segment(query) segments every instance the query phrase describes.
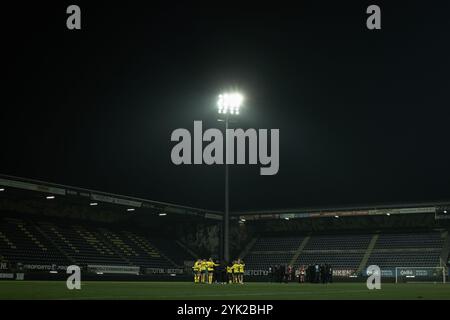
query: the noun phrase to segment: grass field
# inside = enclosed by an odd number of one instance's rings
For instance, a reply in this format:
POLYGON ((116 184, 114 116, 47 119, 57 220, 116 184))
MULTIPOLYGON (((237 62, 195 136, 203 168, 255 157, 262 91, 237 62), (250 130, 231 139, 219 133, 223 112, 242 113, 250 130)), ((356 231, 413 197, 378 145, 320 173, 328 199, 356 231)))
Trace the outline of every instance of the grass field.
POLYGON ((108 299, 117 299, 121 300, 134 299, 185 300, 207 299, 222 300, 239 300, 243 299, 268 300, 282 300, 297 299, 301 300, 312 299, 441 299, 450 299, 450 284, 382 284, 381 290, 369 291, 363 283, 336 283, 324 285, 320 284, 306 284, 300 285, 295 283, 287 284, 247 283, 243 285, 196 285, 192 283, 180 282, 83 282, 81 290, 68 291, 64 282, 36 281, 0 281, 0 299, 108 299))

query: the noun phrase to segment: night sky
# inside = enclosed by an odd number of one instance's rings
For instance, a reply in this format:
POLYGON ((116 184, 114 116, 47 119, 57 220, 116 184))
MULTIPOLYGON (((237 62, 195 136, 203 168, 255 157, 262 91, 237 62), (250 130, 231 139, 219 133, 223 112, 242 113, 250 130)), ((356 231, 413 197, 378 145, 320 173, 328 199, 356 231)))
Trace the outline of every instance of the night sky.
POLYGON ((259 176, 260 165, 230 167, 231 210, 285 208, 415 201, 450 200, 449 126, 450 106, 450 6, 447 2, 409 1, 296 1, 291 6, 275 7, 275 4, 227 2, 187 3, 119 2, 76 1, 51 4, 44 1, 26 3, 2 5, 3 92, 0 113, 1 140, 0 173, 210 209, 223 210, 224 166, 175 166, 170 161, 172 131, 178 128, 193 130, 193 120, 202 120, 206 128, 223 128, 223 123, 217 122, 216 97, 223 90, 239 88, 247 98, 244 109, 234 127, 280 129, 280 170, 276 176, 259 176), (82 31, 71 31, 66 28, 66 7, 77 3, 82 9, 82 31), (382 30, 370 31, 366 28, 366 7, 377 3, 382 9, 382 30))

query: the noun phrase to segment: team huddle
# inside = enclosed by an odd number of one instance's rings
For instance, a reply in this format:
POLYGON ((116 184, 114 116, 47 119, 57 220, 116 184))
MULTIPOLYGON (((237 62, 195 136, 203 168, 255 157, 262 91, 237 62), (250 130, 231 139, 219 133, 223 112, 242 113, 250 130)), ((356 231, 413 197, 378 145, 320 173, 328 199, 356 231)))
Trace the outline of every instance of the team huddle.
POLYGON ((195 262, 192 268, 194 275, 194 283, 206 283, 210 284, 214 283, 223 284, 244 284, 244 269, 245 265, 243 261, 239 259, 228 264, 224 262, 215 261, 211 258, 208 260, 204 259, 200 259, 195 262))

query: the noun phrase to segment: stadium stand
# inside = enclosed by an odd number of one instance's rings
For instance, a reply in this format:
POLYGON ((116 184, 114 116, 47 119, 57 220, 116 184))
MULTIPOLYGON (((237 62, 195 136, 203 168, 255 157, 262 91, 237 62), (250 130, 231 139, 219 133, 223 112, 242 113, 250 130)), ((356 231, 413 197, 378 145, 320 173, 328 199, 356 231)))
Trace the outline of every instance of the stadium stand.
POLYGON ((56 245, 60 247, 63 252, 76 264, 80 265, 95 264, 118 265, 130 265, 110 248, 93 233, 78 225, 72 227, 60 226, 53 224, 42 223, 41 225, 42 229, 56 245))
MULTIPOLYGON (((195 258, 175 239, 156 237, 141 231, 128 229, 115 224, 107 224, 97 225, 82 221, 66 224, 61 222, 36 220, 32 218, 11 218, 7 216, 0 218, 0 256, 9 263, 27 265, 58 265, 65 266, 73 264, 82 265, 135 266, 143 268, 160 268, 165 269, 182 268, 185 262, 195 258)), ((295 267, 312 264, 330 264, 336 269, 356 270, 360 271, 369 265, 375 264, 383 268, 406 267, 435 267, 439 265, 447 235, 446 231, 396 231, 392 231, 352 234, 341 233, 327 234, 306 234, 302 236, 260 236, 253 242, 244 258, 247 270, 266 270, 271 266, 282 264, 290 264, 295 267)))
POLYGON ((184 262, 195 259, 196 258, 188 253, 185 249, 181 247, 179 243, 173 239, 151 238, 146 239, 153 244, 168 260, 172 261, 175 265, 182 266, 184 262))
POLYGON ((146 235, 127 230, 115 230, 104 227, 95 227, 84 225, 67 225, 43 221, 26 220, 11 218, 0 218, 0 255, 11 264, 36 265, 56 265, 67 266, 72 264, 83 265, 137 266, 144 268, 178 268, 182 266, 185 259, 193 259, 186 251, 173 240, 167 239, 152 239, 146 235), (161 250, 167 251, 164 254, 161 250))
POLYGON ((321 264, 328 263, 337 268, 357 269, 366 251, 372 235, 320 235, 318 236, 313 236, 295 262, 295 266, 317 263, 321 264))
POLYGON ((278 238, 270 237, 260 237, 244 258, 248 269, 261 270, 267 270, 269 266, 280 264, 291 264, 296 267, 303 265, 316 264, 330 264, 335 268, 340 269, 359 270, 373 264, 390 268, 401 266, 432 267, 438 266, 444 242, 441 232, 433 231, 434 232, 390 233, 379 233, 375 239, 375 246, 368 252, 369 244, 376 234, 351 234, 311 235, 308 242, 297 256, 293 255, 304 238, 282 237, 278 238), (368 254, 367 263, 362 259, 368 254))
POLYGON ((26 264, 42 264, 43 261, 47 264, 57 264, 66 265, 70 262, 58 249, 52 242, 47 239, 36 229, 34 225, 19 219, 4 218, 0 224, 0 250, 1 254, 7 261, 12 262, 26 264))
POLYGON ((262 238, 258 239, 254 245, 253 251, 295 251, 303 240, 303 237, 294 237, 278 238, 274 238, 268 237, 270 238, 262 238))
POLYGON ((253 252, 248 255, 244 258, 246 265, 247 269, 254 270, 267 270, 271 266, 282 264, 288 264, 292 257, 293 253, 269 253, 271 252, 263 253, 257 252, 253 252))
POLYGON ((380 234, 379 238, 369 259, 368 264, 376 264, 382 267, 434 267, 438 266, 441 253, 444 241, 440 232, 425 232, 409 234, 407 233, 389 234, 380 234))
POLYGON ((245 258, 247 269, 266 270, 270 265, 281 264, 288 264, 297 249, 303 241, 304 237, 288 237, 284 238, 269 237, 265 238, 261 238, 257 239, 253 247, 247 256, 245 258))
POLYGON ((143 236, 129 231, 122 231, 118 234, 120 234, 122 240, 117 241, 117 243, 123 242, 131 252, 125 253, 128 255, 128 259, 135 265, 148 268, 172 268, 178 266, 169 260, 150 242, 143 236))

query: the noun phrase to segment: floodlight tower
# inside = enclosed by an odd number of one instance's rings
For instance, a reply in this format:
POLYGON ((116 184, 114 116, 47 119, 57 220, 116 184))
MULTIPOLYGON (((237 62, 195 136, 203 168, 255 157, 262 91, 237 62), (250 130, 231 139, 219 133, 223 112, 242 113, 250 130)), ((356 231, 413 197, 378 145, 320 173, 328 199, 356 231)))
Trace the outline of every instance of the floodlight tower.
POLYGON ((223 259, 228 262, 230 257, 229 254, 229 183, 228 154, 229 142, 227 138, 227 132, 229 124, 229 118, 238 115, 244 99, 241 93, 236 92, 224 93, 219 95, 217 103, 218 110, 219 114, 224 116, 224 119, 218 119, 225 122, 225 144, 226 148, 225 157, 225 207, 223 219, 223 259))

